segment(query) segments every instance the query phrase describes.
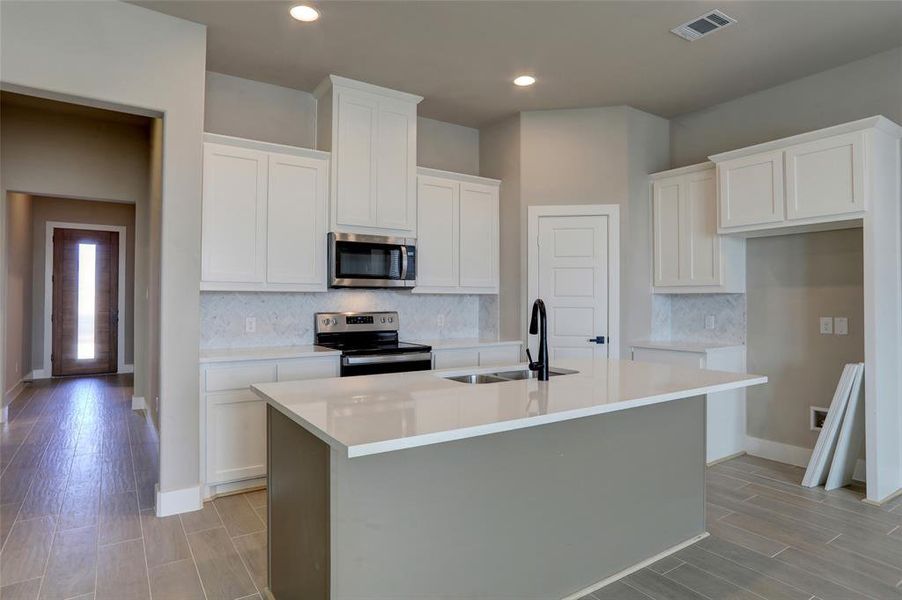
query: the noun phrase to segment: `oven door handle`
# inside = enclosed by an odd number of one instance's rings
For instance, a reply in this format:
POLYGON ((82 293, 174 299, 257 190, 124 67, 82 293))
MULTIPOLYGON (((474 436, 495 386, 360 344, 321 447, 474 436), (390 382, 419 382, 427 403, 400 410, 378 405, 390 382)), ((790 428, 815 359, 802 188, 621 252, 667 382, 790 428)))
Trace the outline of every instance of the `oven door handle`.
POLYGON ((380 355, 375 355, 355 357, 342 356, 342 366, 392 363, 398 363, 431 360, 432 356, 432 352, 425 352, 421 353, 396 354, 380 355))
POLYGON ((401 256, 401 266, 400 279, 403 281, 407 280, 408 266, 407 246, 405 245, 400 246, 401 256))

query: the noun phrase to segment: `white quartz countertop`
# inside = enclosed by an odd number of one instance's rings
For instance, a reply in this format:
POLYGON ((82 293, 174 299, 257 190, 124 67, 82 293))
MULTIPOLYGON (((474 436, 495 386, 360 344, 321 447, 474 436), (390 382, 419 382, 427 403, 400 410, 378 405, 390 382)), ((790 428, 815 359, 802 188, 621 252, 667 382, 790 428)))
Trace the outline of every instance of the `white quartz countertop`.
POLYGON ((705 342, 670 340, 644 340, 631 343, 631 347, 651 349, 673 350, 677 351, 696 352, 705 352, 709 350, 714 350, 728 348, 743 347, 745 344, 731 343, 705 342))
POLYGON ((262 347, 214 349, 200 350, 200 364, 252 360, 270 360, 300 358, 320 357, 334 355, 340 355, 340 351, 320 346, 310 345, 302 346, 262 347))
POLYGON ((431 346, 434 349, 440 350, 444 349, 475 348, 483 346, 523 345, 522 340, 500 340, 496 338, 452 338, 450 339, 416 339, 408 341, 431 346))
POLYGON ((467 373, 486 373, 522 368, 526 366, 471 368, 259 384, 251 388, 272 406, 349 458, 383 453, 613 412, 700 395, 766 383, 767 377, 619 360, 572 360, 555 361, 552 366, 580 371, 576 374, 552 377, 548 382, 525 380, 473 385, 447 380, 448 376, 467 373))

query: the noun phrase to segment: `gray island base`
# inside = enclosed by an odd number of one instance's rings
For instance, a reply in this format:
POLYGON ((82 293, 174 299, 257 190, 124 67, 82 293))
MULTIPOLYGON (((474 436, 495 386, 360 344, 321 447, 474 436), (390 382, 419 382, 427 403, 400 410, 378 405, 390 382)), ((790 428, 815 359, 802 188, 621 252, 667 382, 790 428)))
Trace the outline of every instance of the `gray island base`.
POLYGON ((575 597, 647 559, 694 541, 704 534, 704 396, 698 396, 616 412, 351 459, 270 405, 268 409, 269 547, 269 591, 276 600, 391 600, 412 599, 547 600, 575 597))

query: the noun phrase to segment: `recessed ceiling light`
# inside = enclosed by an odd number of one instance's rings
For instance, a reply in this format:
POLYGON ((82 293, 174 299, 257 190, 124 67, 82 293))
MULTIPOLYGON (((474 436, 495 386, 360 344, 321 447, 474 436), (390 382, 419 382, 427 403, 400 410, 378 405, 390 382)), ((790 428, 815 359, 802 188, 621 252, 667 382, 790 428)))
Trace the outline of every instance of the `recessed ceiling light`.
POLYGON ((528 75, 522 75, 517 77, 512 81, 515 85, 523 87, 533 85, 536 80, 534 76, 528 75))
POLYGON ((310 22, 315 21, 319 18, 320 14, 315 8, 307 5, 295 5, 290 10, 290 15, 295 19, 304 22, 310 22))

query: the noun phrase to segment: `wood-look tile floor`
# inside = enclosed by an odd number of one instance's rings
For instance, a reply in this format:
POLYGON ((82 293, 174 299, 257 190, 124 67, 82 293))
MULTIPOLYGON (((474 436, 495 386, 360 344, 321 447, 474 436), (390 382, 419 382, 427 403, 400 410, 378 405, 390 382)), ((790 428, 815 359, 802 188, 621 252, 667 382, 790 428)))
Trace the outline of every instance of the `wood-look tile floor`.
MULTIPOLYGON (((266 573, 266 493, 262 490, 206 502, 202 511, 159 519, 153 514, 153 489, 158 471, 157 439, 141 412, 132 412, 130 376, 53 380, 32 385, 10 405, 10 420, 0 428, 0 592, 2 600, 47 598, 78 599, 230 600, 260 598, 266 573)), ((584 600, 902 600, 902 498, 880 508, 862 504, 860 488, 828 492, 800 488, 801 469, 750 457, 742 457, 708 469, 707 512, 710 537, 590 595, 584 600)))
POLYGON ((707 529, 711 536, 588 596, 582 600, 895 600, 902 599, 902 497, 879 508, 862 503, 863 489, 856 487, 826 492, 822 489, 809 489, 799 486, 804 471, 799 468, 746 455, 707 469, 707 529))

